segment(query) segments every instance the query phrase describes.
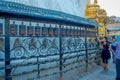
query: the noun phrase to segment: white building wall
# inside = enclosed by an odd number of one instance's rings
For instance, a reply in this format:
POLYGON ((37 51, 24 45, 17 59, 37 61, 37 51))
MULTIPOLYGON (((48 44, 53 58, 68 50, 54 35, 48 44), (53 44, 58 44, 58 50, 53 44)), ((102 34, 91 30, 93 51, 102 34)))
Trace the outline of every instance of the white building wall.
POLYGON ((27 5, 38 7, 43 8, 49 9, 53 10, 60 11, 71 14, 79 16, 84 17, 85 8, 87 1, 88 0, 7 0, 5 1, 10 1, 20 3, 27 5))

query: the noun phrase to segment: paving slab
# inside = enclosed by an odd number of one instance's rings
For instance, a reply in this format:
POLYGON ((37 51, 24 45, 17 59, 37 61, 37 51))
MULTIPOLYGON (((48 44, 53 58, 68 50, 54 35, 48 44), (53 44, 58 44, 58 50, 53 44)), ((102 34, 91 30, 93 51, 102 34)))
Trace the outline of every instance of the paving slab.
POLYGON ((109 67, 108 71, 104 70, 102 66, 97 68, 96 70, 87 74, 87 75, 80 79, 78 80, 115 80, 116 74, 115 64, 113 63, 112 62, 110 59, 109 63, 109 67))

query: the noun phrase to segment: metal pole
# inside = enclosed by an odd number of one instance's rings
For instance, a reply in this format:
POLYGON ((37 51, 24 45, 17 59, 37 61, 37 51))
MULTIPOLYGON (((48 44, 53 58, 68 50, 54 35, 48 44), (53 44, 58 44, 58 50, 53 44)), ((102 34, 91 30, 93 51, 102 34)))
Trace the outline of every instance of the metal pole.
POLYGON ((85 28, 85 47, 86 59, 86 67, 85 71, 89 71, 87 70, 88 68, 88 56, 87 43, 87 28, 85 28))
POLYGON ((40 66, 39 59, 39 55, 37 58, 38 67, 37 65, 38 70, 38 74, 37 76, 39 79, 40 75, 40 66))
POLYGON ((59 66, 60 74, 60 80, 62 80, 62 55, 63 57, 62 50, 62 38, 61 29, 61 25, 59 25, 59 49, 60 47, 59 52, 60 55, 59 56, 60 62, 59 60, 60 68, 59 66))
POLYGON ((10 42, 9 29, 9 19, 6 18, 5 21, 5 80, 12 80, 11 73, 10 59, 10 42))

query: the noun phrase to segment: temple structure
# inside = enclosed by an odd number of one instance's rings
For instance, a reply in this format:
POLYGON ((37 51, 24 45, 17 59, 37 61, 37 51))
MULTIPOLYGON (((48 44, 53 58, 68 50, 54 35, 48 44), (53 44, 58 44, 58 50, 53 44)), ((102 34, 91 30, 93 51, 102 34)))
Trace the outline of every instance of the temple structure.
POLYGON ((100 6, 96 3, 98 3, 97 0, 94 0, 94 4, 93 2, 92 4, 90 0, 87 0, 87 6, 86 4, 85 14, 86 18, 88 18, 94 20, 100 24, 98 25, 102 26, 98 28, 98 35, 101 37, 106 35, 106 28, 108 21, 107 14, 105 10, 100 8, 100 6))

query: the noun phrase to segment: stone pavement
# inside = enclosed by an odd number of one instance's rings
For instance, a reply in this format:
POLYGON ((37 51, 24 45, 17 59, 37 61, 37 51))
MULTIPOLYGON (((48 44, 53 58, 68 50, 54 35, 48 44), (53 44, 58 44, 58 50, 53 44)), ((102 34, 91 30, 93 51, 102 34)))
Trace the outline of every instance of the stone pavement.
POLYGON ((110 70, 106 71, 101 67, 97 68, 94 72, 88 73, 88 75, 87 75, 81 79, 78 80, 115 80, 116 75, 115 64, 111 62, 113 61, 111 59, 109 62, 109 69, 110 70))

